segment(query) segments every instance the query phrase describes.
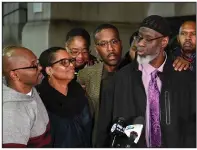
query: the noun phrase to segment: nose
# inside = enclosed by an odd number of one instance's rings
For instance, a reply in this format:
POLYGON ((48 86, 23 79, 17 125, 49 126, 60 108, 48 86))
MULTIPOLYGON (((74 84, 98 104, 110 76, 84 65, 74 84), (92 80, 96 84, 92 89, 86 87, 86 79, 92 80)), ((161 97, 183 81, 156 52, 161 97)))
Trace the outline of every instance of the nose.
POLYGON ((189 32, 186 36, 186 39, 191 39, 191 34, 189 32))
POLYGON ((80 58, 84 57, 83 56, 83 55, 80 51, 79 54, 75 57, 80 58))
POLYGON ((108 51, 114 51, 114 49, 111 43, 109 42, 107 46, 108 51))
POLYGON ((69 66, 70 68, 74 69, 75 67, 75 66, 74 62, 71 62, 69 66))
POLYGON ((141 47, 145 46, 145 40, 143 38, 138 41, 136 41, 136 46, 140 46, 141 47))

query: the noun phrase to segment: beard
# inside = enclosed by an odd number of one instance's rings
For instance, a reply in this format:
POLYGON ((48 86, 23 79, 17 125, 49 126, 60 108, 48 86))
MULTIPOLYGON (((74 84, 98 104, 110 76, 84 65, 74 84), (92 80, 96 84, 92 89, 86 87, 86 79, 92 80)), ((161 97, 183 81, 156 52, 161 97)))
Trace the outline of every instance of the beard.
POLYGON ((149 55, 145 56, 143 56, 137 55, 137 60, 139 64, 147 64, 151 62, 152 60, 156 58, 156 55, 154 56, 149 55))
POLYGON ((144 56, 137 55, 137 62, 140 64, 148 64, 153 60, 159 55, 160 51, 157 51, 156 54, 152 55, 142 55, 144 56))

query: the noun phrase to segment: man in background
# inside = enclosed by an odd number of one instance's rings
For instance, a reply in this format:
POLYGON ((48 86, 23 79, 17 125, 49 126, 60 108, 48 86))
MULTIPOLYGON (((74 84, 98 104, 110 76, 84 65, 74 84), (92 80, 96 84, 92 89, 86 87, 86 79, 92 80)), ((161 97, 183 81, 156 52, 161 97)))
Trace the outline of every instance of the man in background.
POLYGON ((177 39, 179 46, 175 47, 173 51, 172 52, 175 60, 173 64, 175 67, 176 65, 175 70, 181 71, 182 67, 185 70, 189 68, 190 71, 196 72, 196 22, 194 21, 185 21, 181 26, 179 30, 179 34, 177 35, 177 39))

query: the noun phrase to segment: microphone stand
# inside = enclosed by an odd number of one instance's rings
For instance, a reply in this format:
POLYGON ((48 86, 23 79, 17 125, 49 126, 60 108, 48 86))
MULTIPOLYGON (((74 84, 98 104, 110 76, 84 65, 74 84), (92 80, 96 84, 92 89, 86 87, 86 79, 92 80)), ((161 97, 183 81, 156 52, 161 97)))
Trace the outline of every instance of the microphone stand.
POLYGON ((111 146, 113 148, 115 143, 116 137, 118 135, 114 135, 111 146))

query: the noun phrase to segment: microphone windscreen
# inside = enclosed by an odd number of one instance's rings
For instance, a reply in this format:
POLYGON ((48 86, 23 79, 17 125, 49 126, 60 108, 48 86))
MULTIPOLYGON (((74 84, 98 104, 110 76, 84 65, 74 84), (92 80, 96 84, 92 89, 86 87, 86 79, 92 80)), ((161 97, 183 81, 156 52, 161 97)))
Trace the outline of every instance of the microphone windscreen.
POLYGON ((126 127, 124 131, 125 134, 130 138, 134 140, 134 143, 137 143, 141 135, 144 124, 144 117, 140 116, 138 117, 133 119, 133 120, 132 124, 130 124, 127 126, 126 127))
POLYGON ((140 116, 138 117, 134 120, 133 124, 140 124, 144 125, 144 117, 140 116))

